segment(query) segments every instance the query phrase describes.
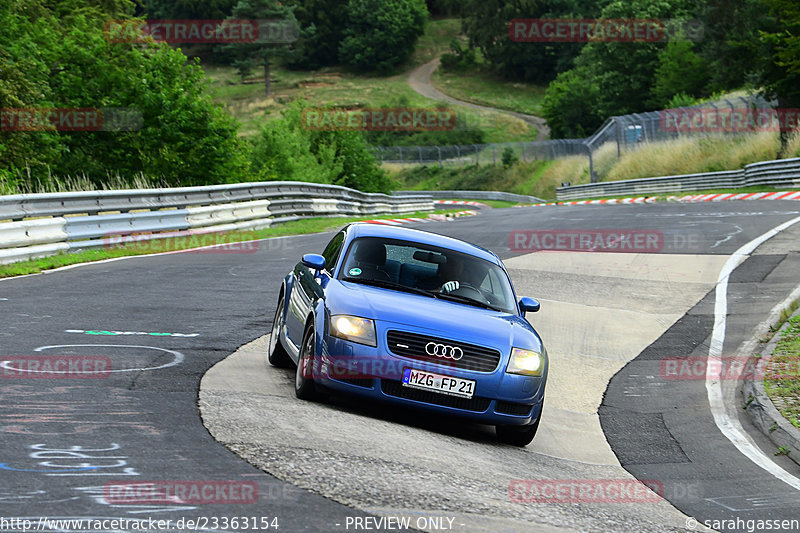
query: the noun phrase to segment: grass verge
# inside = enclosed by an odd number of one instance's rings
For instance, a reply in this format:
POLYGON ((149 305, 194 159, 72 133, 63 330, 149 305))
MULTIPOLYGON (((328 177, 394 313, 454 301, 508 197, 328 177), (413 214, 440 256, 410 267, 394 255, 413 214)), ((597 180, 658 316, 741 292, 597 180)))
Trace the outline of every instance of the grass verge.
POLYGON ((517 202, 509 201, 491 200, 475 199, 459 198, 457 199, 449 199, 449 201, 471 201, 481 203, 493 208, 503 208, 512 207, 519 204, 517 202))
MULTIPOLYGON (((302 99, 310 106, 373 107, 413 107, 417 108, 442 106, 440 102, 423 97, 410 88, 407 80, 408 72, 413 68, 449 50, 449 42, 460 33, 460 19, 431 20, 426 26, 425 34, 420 38, 414 53, 406 65, 398 68, 399 75, 387 76, 354 73, 343 68, 329 67, 314 71, 291 70, 275 64, 271 68, 272 94, 266 97, 263 75, 241 80, 233 67, 208 64, 202 65, 210 82, 209 90, 214 102, 222 106, 240 122, 240 137, 255 136, 265 122, 277 117, 289 102, 302 99)), ((461 120, 467 128, 484 130, 484 143, 536 140, 537 130, 525 122, 501 112, 477 111, 455 106, 461 120)), ((519 92, 510 90, 512 84, 497 85, 496 91, 519 92)), ((484 87, 483 92, 490 93, 490 87, 484 87)), ((465 87, 471 83, 466 75, 465 87)))
MULTIPOLYGON (((65 266, 130 256, 149 255, 157 253, 185 250, 216 244, 231 245, 235 249, 235 243, 267 238, 315 233, 336 229, 348 223, 364 220, 364 216, 358 217, 322 217, 300 220, 252 231, 218 233, 133 242, 117 244, 110 242, 108 246, 101 249, 88 250, 75 253, 60 253, 56 255, 4 265, 0 265, 0 278, 4 278, 32 274, 65 266)), ((427 217, 431 212, 418 212, 413 214, 377 216, 373 219, 389 219, 401 217, 427 217)), ((460 209, 435 210, 436 214, 454 213, 460 209)), ((241 252, 255 251, 255 248, 240 248, 241 252)))
POLYGON ((540 116, 543 98, 547 87, 521 82, 511 82, 500 78, 488 71, 485 67, 478 66, 474 68, 450 71, 439 68, 433 73, 432 80, 435 86, 447 95, 457 99, 475 104, 533 115, 540 116))
POLYGON ((796 427, 800 428, 800 314, 789 319, 789 326, 783 331, 770 360, 764 380, 765 385, 768 395, 779 412, 791 423, 796 427))

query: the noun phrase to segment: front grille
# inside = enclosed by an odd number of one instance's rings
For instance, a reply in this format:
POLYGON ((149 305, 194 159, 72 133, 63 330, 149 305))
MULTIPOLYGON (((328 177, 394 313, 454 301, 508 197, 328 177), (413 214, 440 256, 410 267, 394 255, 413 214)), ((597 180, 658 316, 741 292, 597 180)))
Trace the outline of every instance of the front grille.
POLYGON ((500 352, 496 350, 466 343, 414 333, 392 330, 387 333, 388 348, 392 353, 401 356, 456 368, 482 372, 491 372, 496 369, 501 358, 500 352), (460 360, 454 360, 426 354, 426 345, 430 342, 461 348, 463 356, 460 360))
POLYGON ((495 409, 497 413, 509 414, 512 415, 525 416, 529 415, 533 406, 528 404, 522 404, 504 401, 497 401, 495 409))
POLYGON ((477 397, 469 398, 464 398, 436 393, 403 386, 400 382, 391 380, 384 380, 381 380, 382 391, 389 396, 412 400, 430 404, 478 412, 483 412, 487 410, 491 402, 490 399, 477 397))

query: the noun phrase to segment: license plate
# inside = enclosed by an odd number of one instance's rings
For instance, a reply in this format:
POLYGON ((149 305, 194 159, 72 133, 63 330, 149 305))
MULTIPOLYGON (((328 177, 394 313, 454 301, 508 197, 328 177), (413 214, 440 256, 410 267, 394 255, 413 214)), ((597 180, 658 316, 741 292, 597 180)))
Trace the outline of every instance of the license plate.
POLYGON ((439 393, 467 398, 472 398, 475 390, 475 381, 423 371, 407 368, 405 367, 403 377, 403 386, 425 390, 435 391, 439 393))

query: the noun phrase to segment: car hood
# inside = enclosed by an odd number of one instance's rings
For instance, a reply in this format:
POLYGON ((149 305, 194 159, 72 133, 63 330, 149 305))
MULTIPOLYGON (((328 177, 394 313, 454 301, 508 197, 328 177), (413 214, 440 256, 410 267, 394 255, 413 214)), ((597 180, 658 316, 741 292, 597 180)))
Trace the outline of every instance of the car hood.
POLYGON ((497 348, 504 354, 509 353, 512 346, 527 349, 542 350, 541 340, 532 326, 523 318, 517 315, 409 293, 355 283, 331 280, 326 289, 326 304, 331 314, 349 314, 377 320, 379 332, 396 327, 433 336, 497 348))

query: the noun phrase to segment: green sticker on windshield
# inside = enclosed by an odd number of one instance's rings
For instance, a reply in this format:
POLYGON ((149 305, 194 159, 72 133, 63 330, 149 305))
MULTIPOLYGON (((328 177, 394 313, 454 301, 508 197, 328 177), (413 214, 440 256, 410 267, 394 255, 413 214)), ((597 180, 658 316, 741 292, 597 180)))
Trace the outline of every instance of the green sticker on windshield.
POLYGON ((359 268, 351 268, 348 273, 351 276, 357 276, 361 274, 362 272, 363 271, 359 268))

